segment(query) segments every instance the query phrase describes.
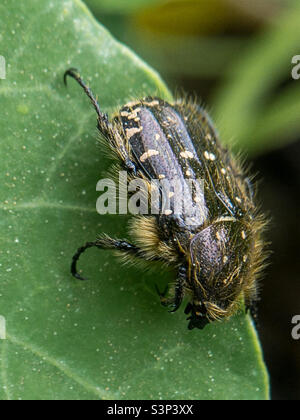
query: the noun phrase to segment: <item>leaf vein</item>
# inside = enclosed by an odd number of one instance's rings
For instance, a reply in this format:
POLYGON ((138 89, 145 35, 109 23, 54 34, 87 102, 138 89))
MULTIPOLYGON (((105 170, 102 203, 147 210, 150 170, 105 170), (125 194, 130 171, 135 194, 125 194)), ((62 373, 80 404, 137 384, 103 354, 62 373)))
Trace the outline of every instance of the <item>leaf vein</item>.
POLYGON ((64 363, 51 356, 39 348, 31 344, 25 342, 10 334, 7 336, 7 340, 16 345, 23 348, 25 350, 29 350, 31 353, 45 361, 50 365, 54 367, 60 371, 69 378, 83 387, 87 391, 92 393, 101 399, 117 399, 118 397, 110 392, 105 390, 98 386, 90 382, 83 378, 79 375, 72 369, 64 363))

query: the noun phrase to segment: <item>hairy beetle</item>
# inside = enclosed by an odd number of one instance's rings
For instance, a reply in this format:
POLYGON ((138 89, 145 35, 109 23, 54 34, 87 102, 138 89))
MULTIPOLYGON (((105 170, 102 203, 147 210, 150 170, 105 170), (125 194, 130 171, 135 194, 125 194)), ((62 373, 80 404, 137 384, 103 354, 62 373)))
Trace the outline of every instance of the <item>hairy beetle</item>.
POLYGON ((257 213, 252 186, 237 159, 222 147, 212 121, 206 111, 192 100, 182 99, 171 104, 161 99, 150 97, 126 104, 111 121, 101 110, 97 100, 76 69, 70 69, 65 72, 64 81, 69 76, 75 79, 82 87, 96 109, 98 130, 116 156, 121 168, 126 170, 131 179, 142 179, 149 183, 154 179, 178 180, 180 186, 185 186, 188 180, 202 179, 203 183, 202 194, 195 199, 191 188, 185 189, 183 212, 174 212, 174 201, 167 210, 154 215, 144 215, 133 218, 131 229, 135 244, 105 236, 78 249, 72 260, 71 273, 78 279, 85 280, 77 271, 77 262, 82 252, 92 247, 117 250, 130 257, 152 261, 161 261, 177 270, 177 279, 169 292, 159 293, 161 301, 172 312, 178 309, 185 295, 190 297, 185 313, 189 315, 189 329, 197 328, 202 329, 210 322, 228 318, 244 304, 250 309, 257 300, 257 278, 262 268, 264 259, 262 233, 265 223, 264 218, 257 213), (193 211, 192 224, 189 216, 191 207, 193 211))

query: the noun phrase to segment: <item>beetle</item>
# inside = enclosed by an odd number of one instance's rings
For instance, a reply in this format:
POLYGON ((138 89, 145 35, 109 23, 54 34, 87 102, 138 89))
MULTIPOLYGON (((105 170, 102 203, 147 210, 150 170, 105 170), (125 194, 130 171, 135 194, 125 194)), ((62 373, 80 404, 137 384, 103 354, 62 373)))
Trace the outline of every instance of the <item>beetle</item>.
POLYGON ((264 257, 263 232, 266 224, 263 216, 257 211, 252 184, 238 159, 221 145, 218 134, 208 113, 192 99, 177 99, 173 104, 156 97, 148 97, 128 103, 110 120, 101 110, 97 100, 76 69, 71 68, 65 72, 64 81, 69 77, 76 80, 89 98, 97 114, 97 128, 119 163, 120 169, 126 170, 130 179, 142 179, 149 184, 153 179, 178 180, 180 185, 186 187, 187 181, 203 180, 202 192, 196 203, 191 189, 185 189, 183 212, 175 212, 174 200, 168 209, 155 214, 135 216, 131 222, 131 233, 135 239, 134 243, 104 235, 78 249, 72 260, 71 273, 76 279, 85 280, 77 271, 77 264, 81 254, 91 247, 118 251, 128 258, 162 262, 173 268, 178 274, 172 287, 162 293, 158 290, 161 302, 171 312, 177 311, 186 295, 189 299, 185 312, 188 316, 188 329, 202 329, 212 321, 228 319, 242 307, 254 308, 258 298, 258 277, 263 267, 264 257), (191 224, 190 211, 191 207, 194 211, 191 224))

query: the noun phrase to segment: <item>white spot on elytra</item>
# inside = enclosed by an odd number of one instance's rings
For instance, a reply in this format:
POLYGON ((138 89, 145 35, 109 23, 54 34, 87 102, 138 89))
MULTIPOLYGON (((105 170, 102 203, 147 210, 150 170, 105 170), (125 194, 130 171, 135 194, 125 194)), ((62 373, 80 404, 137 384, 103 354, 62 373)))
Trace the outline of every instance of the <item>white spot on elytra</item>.
POLYGON ((139 108, 137 108, 133 111, 130 113, 128 113, 128 117, 129 121, 131 119, 135 119, 139 116, 137 115, 141 110, 141 108, 137 107, 139 108))
POLYGON ((210 159, 211 161, 215 161, 216 160, 216 156, 212 153, 210 153, 210 159))
POLYGON ((157 100, 152 100, 154 101, 146 102, 145 103, 146 105, 151 107, 153 106, 157 106, 159 105, 159 101, 157 100))
POLYGON ((205 151, 204 154, 204 156, 207 160, 214 161, 216 160, 216 156, 214 154, 207 151, 205 151))
POLYGON ((194 157, 193 153, 192 153, 189 151, 184 151, 180 153, 180 156, 186 159, 192 159, 194 157))
POLYGON ((143 162, 144 162, 149 158, 153 156, 155 156, 159 155, 159 152, 158 151, 153 149, 149 149, 148 151, 143 154, 140 158, 140 161, 143 162))
POLYGON ((129 139, 134 135, 141 132, 143 129, 143 127, 139 127, 141 128, 134 128, 126 129, 126 134, 129 139))

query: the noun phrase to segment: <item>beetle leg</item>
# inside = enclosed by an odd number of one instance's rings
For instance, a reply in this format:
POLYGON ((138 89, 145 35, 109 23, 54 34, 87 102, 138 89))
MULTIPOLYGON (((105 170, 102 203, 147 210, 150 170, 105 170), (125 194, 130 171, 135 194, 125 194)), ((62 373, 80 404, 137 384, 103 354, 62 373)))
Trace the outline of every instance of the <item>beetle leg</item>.
POLYGON ((175 294, 172 306, 170 312, 174 312, 177 311, 181 304, 184 296, 184 285, 186 284, 187 280, 187 269, 185 266, 181 266, 179 269, 178 275, 175 287, 175 294))
POLYGON ((122 240, 117 240, 107 237, 106 238, 100 239, 93 242, 88 242, 82 247, 78 249, 72 260, 71 271, 72 275, 76 278, 80 280, 86 280, 81 276, 79 275, 77 269, 77 263, 81 255, 88 249, 94 247, 101 249, 112 249, 128 253, 134 256, 138 257, 143 255, 143 251, 139 248, 134 245, 122 240))
POLYGON ((108 115, 102 112, 100 108, 99 104, 96 98, 91 90, 82 78, 78 70, 73 68, 70 68, 65 72, 64 77, 64 82, 67 86, 67 77, 70 77, 77 81, 78 84, 82 87, 86 94, 89 98, 97 114, 97 122, 98 120, 97 126, 99 130, 104 136, 104 137, 109 139, 113 130, 108 118, 108 115))
POLYGON ((67 76, 71 77, 77 81, 79 85, 83 88, 86 94, 89 98, 96 111, 98 118, 99 121, 103 121, 107 123, 108 125, 108 116, 101 111, 97 100, 91 90, 85 83, 81 77, 80 74, 77 69, 71 68, 66 71, 64 75, 64 82, 66 86, 67 84, 67 76))
POLYGON ((167 293, 168 288, 167 286, 163 293, 160 292, 157 286, 156 287, 157 290, 160 297, 161 303, 162 305, 170 308, 168 312, 173 312, 177 311, 181 304, 184 296, 184 285, 186 284, 187 278, 187 270, 185 266, 183 266, 179 268, 179 270, 178 275, 175 287, 175 296, 169 299, 165 297, 167 293))
POLYGON ((209 324, 209 320, 206 316, 206 308, 203 307, 203 305, 201 309, 201 304, 196 306, 190 302, 189 302, 185 310, 185 314, 190 315, 187 319, 189 321, 188 330, 189 328, 191 330, 195 328, 202 329, 206 328, 204 327, 209 324), (199 311, 201 315, 199 315, 199 311))
POLYGON ((86 94, 89 98, 97 114, 98 120, 98 129, 104 136, 112 145, 114 149, 119 151, 124 162, 125 169, 131 173, 136 174, 136 167, 130 158, 121 138, 121 137, 116 138, 113 134, 113 128, 108 119, 107 114, 103 113, 100 108, 99 104, 96 98, 91 90, 81 77, 79 72, 77 69, 71 68, 66 71, 64 75, 64 82, 67 86, 67 77, 70 77, 77 81, 78 84, 82 87, 86 94))
POLYGON ((192 306, 191 302, 188 302, 188 303, 185 309, 184 313, 188 315, 189 314, 190 314, 193 308, 193 304, 192 306))

